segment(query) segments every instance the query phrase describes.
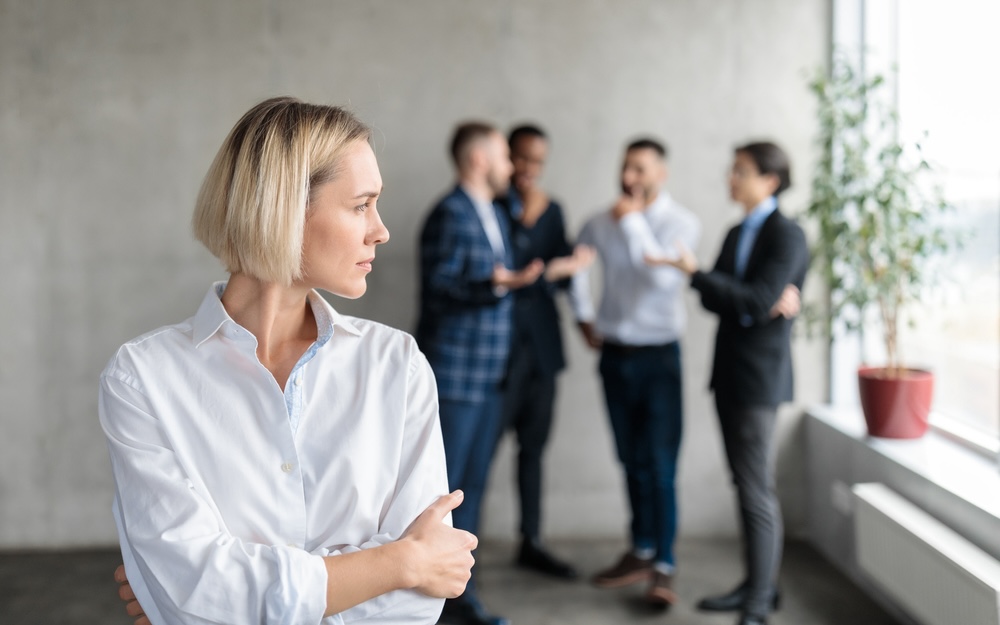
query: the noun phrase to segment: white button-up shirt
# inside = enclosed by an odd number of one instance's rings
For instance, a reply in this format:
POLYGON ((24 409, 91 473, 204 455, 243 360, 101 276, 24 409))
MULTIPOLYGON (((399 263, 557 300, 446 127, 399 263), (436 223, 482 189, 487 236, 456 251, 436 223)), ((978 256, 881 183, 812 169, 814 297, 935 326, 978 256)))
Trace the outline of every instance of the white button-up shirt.
POLYGON ((472 202, 486 234, 495 257, 498 263, 502 264, 505 256, 505 248, 503 236, 498 220, 497 211, 496 206, 493 201, 485 201, 473 194, 463 186, 462 189, 472 202))
POLYGON ((645 261, 644 256, 676 257, 676 243, 681 243, 692 251, 697 247, 700 225, 695 215, 675 201, 665 192, 660 192, 656 199, 643 211, 628 214, 617 222, 607 210, 591 218, 584 226, 578 238, 578 243, 592 246, 597 250, 603 272, 603 291, 596 315, 590 288, 590 269, 578 272, 571 282, 570 297, 576 319, 580 321, 596 321, 596 329, 606 340, 628 345, 659 345, 677 340, 682 336, 686 319, 682 291, 688 281, 681 271, 668 266, 650 266, 645 261))
POLYGON ((225 623, 335 624, 357 622, 385 624, 435 623, 443 602, 412 591, 393 591, 325 620, 327 576, 322 557, 357 551, 397 540, 421 511, 448 490, 435 384, 429 365, 410 335, 374 322, 340 315, 315 292, 308 297, 318 324, 319 338, 293 370, 284 393, 256 356, 256 337, 230 319, 220 301, 222 282, 211 288, 194 318, 156 330, 124 344, 102 372, 99 401, 100 419, 108 441, 116 487, 114 509, 128 579, 153 625, 225 623))

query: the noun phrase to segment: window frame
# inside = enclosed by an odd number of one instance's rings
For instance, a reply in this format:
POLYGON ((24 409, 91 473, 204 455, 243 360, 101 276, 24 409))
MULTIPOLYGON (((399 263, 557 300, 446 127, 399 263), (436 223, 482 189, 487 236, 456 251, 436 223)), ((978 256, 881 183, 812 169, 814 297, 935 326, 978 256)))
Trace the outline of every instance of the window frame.
MULTIPOLYGON (((878 73, 890 78, 899 60, 899 0, 834 0, 832 7, 832 31, 830 57, 837 51, 856 58, 863 72, 878 73), (873 41, 884 44, 873 53, 873 41)), ((829 391, 831 404, 842 405, 846 402, 860 410, 856 381, 856 369, 864 361, 864 336, 848 332, 842 327, 834 327, 829 355, 829 391)), ((1000 430, 996 436, 981 431, 957 418, 948 416, 947 410, 933 410, 930 416, 930 429, 936 434, 954 441, 973 452, 994 460, 1000 470, 1000 430)), ((888 91, 894 105, 898 105, 899 94, 894 79, 888 91)))

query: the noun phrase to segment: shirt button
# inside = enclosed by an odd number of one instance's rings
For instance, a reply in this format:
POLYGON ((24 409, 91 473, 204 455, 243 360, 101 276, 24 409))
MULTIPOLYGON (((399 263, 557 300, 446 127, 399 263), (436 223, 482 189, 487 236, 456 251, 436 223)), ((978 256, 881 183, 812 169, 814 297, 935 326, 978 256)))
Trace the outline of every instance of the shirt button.
POLYGON ((286 473, 290 473, 293 469, 293 465, 290 463, 285 463, 281 465, 281 470, 286 473))
POLYGON ((294 378, 294 385, 296 386, 300 386, 301 384, 301 375, 300 375, 294 378))

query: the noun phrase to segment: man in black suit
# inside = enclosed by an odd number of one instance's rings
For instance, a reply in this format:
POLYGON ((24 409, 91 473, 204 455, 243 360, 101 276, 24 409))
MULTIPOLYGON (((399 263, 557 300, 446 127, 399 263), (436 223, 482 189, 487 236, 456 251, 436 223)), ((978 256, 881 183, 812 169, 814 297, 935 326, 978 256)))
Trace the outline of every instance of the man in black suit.
POLYGON ((799 307, 799 294, 808 264, 808 249, 802 229, 778 211, 777 196, 790 185, 790 163, 784 152, 776 144, 761 142, 738 147, 729 179, 731 198, 744 206, 747 217, 729 232, 713 270, 701 272, 691 251, 681 249, 677 259, 647 259, 651 264, 670 264, 691 275, 691 286, 699 292, 703 306, 719 316, 711 384, 714 393, 729 467, 737 490, 742 525, 746 579, 730 593, 703 599, 697 607, 710 611, 741 611, 740 625, 762 625, 777 602, 776 580, 781 557, 783 533, 779 502, 776 496, 771 454, 771 441, 779 403, 791 400, 793 387, 789 332, 799 307))
POLYGON ((593 261, 594 251, 582 246, 575 251, 567 240, 562 208, 537 185, 548 153, 548 141, 544 132, 536 126, 522 125, 512 130, 508 138, 513 169, 510 192, 498 201, 509 219, 515 270, 539 259, 547 264, 543 279, 514 293, 513 331, 503 401, 504 424, 516 432, 518 445, 517 478, 521 511, 520 532, 522 538, 517 560, 520 566, 559 578, 573 579, 578 575, 573 567, 557 558, 544 548, 540 540, 541 509, 542 456, 551 430, 557 375, 566 365, 554 295, 558 289, 568 286, 566 278, 593 261))

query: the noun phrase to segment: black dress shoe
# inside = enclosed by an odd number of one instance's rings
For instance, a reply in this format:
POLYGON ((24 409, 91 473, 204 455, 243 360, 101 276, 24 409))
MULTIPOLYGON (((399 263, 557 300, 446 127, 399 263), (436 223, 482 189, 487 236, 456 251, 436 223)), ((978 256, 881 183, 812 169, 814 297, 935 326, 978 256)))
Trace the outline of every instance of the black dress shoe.
MULTIPOLYGON (((720 612, 739 611, 743 609, 747 596, 747 588, 745 583, 739 586, 735 589, 726 594, 707 597, 698 602, 697 609, 704 611, 715 611, 720 612)), ((776 611, 780 608, 781 598, 779 589, 774 589, 772 596, 771 605, 772 611, 776 611)))
POLYGON ((557 578, 569 580, 577 579, 578 575, 575 569, 570 565, 557 559, 545 550, 536 539, 524 539, 520 548, 517 563, 520 567, 527 568, 557 578))
POLYGON ((748 614, 743 614, 737 623, 737 625, 767 625, 767 619, 764 617, 748 614))
POLYGON ((441 625, 511 625, 509 619, 487 613, 480 603, 476 600, 454 599, 447 599, 445 603, 443 610, 438 622, 441 625))

